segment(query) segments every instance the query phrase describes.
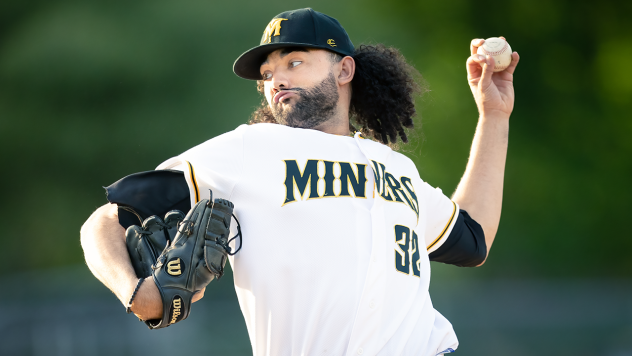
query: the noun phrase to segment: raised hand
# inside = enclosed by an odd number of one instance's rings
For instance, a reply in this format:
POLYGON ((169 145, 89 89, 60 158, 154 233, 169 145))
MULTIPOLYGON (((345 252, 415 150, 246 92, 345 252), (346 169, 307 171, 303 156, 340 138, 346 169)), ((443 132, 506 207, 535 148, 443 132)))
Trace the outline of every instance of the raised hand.
POLYGON ((519 60, 519 56, 517 52, 513 52, 511 64, 504 71, 493 73, 494 61, 490 56, 485 56, 477 54, 477 49, 484 44, 484 39, 472 39, 470 47, 471 51, 471 55, 467 60, 466 64, 468 75, 468 81, 481 116, 503 116, 508 118, 513 109, 514 101, 513 74, 517 65, 519 60))

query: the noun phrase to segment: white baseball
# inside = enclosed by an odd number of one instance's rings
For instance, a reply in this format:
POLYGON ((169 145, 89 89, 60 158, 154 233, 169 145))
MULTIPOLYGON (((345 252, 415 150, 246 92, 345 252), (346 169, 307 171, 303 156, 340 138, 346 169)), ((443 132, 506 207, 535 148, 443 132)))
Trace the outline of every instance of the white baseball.
POLYGON ((493 37, 485 40, 484 44, 477 49, 477 54, 484 55, 491 55, 495 62, 494 72, 500 72, 508 67, 512 60, 512 52, 511 48, 507 42, 501 38, 493 37))

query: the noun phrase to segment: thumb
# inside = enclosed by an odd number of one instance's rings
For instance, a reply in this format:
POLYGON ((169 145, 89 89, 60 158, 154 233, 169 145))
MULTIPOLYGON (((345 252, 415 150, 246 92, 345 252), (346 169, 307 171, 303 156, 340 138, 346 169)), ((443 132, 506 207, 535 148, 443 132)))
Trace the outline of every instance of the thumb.
POLYGON ((194 293, 194 294, 192 298, 192 303, 194 303, 202 299, 204 296, 205 291, 206 287, 194 293))
POLYGON ((494 59, 490 56, 488 54, 485 58, 484 64, 482 67, 482 73, 479 88, 484 91, 491 85, 493 72, 494 67, 495 63, 494 59))

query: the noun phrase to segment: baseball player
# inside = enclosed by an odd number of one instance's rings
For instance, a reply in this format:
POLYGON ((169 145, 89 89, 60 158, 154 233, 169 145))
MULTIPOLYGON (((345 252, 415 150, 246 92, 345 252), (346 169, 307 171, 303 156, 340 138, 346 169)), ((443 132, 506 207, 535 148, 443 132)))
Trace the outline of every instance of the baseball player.
MULTIPOLYGON (((265 28, 259 45, 239 56, 233 70, 241 78, 255 80, 265 99, 248 124, 209 140, 159 165, 156 170, 129 175, 106 188, 109 203, 98 209, 82 227, 81 238, 88 266, 98 279, 111 289, 128 309, 155 328, 180 321, 180 303, 165 297, 164 283, 191 263, 203 267, 212 264, 206 255, 175 262, 162 256, 151 260, 152 275, 145 278, 132 265, 126 243, 132 229, 139 238, 152 233, 152 226, 172 230, 171 214, 161 223, 156 219, 174 210, 186 212, 193 207, 211 206, 211 192, 223 205, 234 204, 233 214, 242 226, 231 224, 232 235, 242 232, 242 241, 222 242, 234 272, 234 284, 255 355, 437 355, 453 352, 459 344, 450 322, 434 309, 429 294, 430 260, 461 266, 479 266, 485 262, 499 224, 509 119, 514 100, 512 76, 520 57, 513 52, 511 65, 504 71, 493 74, 493 59, 475 54, 484 41, 473 39, 467 64, 468 80, 480 114, 468 165, 458 187, 451 199, 422 180, 412 160, 392 150, 388 145, 407 140, 405 128, 413 127, 414 97, 421 89, 414 79, 414 70, 397 50, 380 45, 354 47, 343 27, 333 18, 308 8, 284 12, 273 18, 265 28)), ((178 234, 165 251, 175 248, 197 215, 192 211, 178 226, 178 234)), ((201 299, 206 282, 190 288, 185 304, 201 299)))

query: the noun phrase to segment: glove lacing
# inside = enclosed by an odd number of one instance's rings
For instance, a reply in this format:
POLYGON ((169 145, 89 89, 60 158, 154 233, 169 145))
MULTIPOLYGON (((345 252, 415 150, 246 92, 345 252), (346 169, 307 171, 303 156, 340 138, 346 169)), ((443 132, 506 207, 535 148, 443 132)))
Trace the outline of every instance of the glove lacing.
POLYGON ((234 214, 232 214, 232 216, 235 220, 237 224, 237 234, 228 240, 225 244, 221 244, 227 251, 228 254, 232 256, 236 254, 240 250, 242 246, 243 240, 242 234, 239 221, 238 220, 234 214), (238 236, 239 238, 239 247, 235 251, 231 253, 231 248, 229 245, 232 241, 236 239, 238 236))
MULTIPOLYGON (((159 220, 158 220, 154 222, 155 224, 160 226, 164 229, 168 229, 172 227, 171 226, 159 220)), ((138 230, 137 233, 144 235, 151 235, 152 233, 151 231, 145 230, 144 226, 142 230, 138 230)))

